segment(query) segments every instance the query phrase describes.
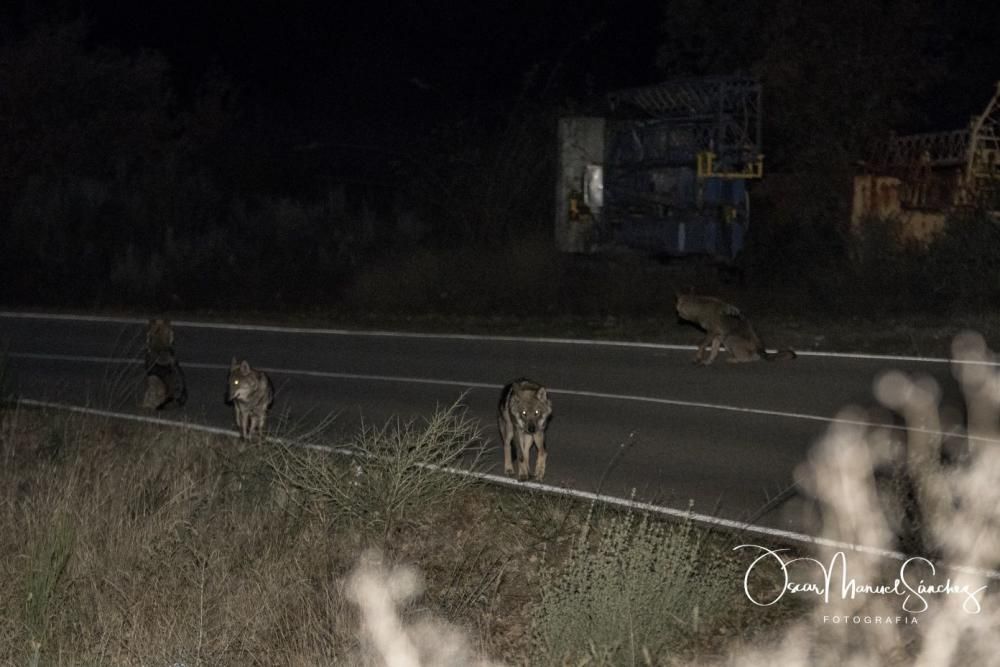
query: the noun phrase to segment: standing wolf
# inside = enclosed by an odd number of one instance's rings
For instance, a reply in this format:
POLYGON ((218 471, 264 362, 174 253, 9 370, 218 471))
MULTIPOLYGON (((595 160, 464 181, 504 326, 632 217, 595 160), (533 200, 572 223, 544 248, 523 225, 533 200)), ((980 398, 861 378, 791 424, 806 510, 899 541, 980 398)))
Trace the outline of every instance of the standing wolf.
POLYGON ((795 353, 790 347, 775 353, 768 353, 764 343, 757 335, 748 319, 734 306, 714 297, 686 295, 678 295, 676 301, 676 310, 679 317, 695 324, 705 331, 706 335, 699 345, 694 362, 707 365, 713 362, 718 354, 720 345, 724 345, 730 355, 728 362, 744 362, 762 359, 796 359, 795 353), (708 359, 704 358, 706 349, 710 342, 712 346, 708 359))
POLYGON ((255 430, 263 437, 267 413, 273 402, 274 394, 272 383, 266 373, 252 368, 246 360, 239 362, 233 357, 231 363, 228 382, 227 401, 234 406, 236 421, 241 437, 248 441, 255 430))
POLYGON ((525 480, 529 475, 529 455, 533 444, 538 448, 535 469, 535 479, 540 480, 544 478, 547 453, 545 447, 545 438, 547 423, 552 414, 552 405, 547 396, 545 387, 526 378, 521 378, 506 385, 502 392, 498 407, 498 423, 504 454, 504 469, 506 474, 514 474, 512 455, 516 454, 518 465, 518 477, 525 480))
POLYGON ((187 398, 186 381, 174 351, 174 332, 168 319, 150 319, 147 326, 145 357, 145 389, 142 406, 151 409, 161 409, 172 402, 178 406, 183 406, 187 398))

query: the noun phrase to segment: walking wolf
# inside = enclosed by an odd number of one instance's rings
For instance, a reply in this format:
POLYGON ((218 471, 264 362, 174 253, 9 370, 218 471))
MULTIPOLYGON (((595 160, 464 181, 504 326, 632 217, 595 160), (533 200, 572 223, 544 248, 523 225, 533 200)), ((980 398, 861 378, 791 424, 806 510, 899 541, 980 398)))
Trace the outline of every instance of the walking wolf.
POLYGON ((552 405, 547 395, 545 387, 526 378, 521 378, 506 385, 501 395, 498 407, 498 423, 504 454, 504 469, 506 474, 514 474, 513 459, 516 455, 518 466, 518 477, 525 480, 529 475, 529 457, 532 444, 537 448, 535 471, 535 479, 542 480, 545 473, 547 453, 545 446, 545 437, 547 425, 552 413, 552 405))
POLYGON ((273 402, 274 394, 272 383, 266 373, 252 368, 246 360, 238 362, 234 356, 231 363, 228 381, 227 401, 234 406, 235 418, 241 437, 245 440, 249 440, 255 430, 263 437, 267 413, 273 402))
POLYGON ((767 352, 765 345, 755 332, 749 320, 734 306, 714 297, 686 295, 677 295, 676 310, 679 317, 695 324, 705 331, 706 335, 699 345, 694 362, 707 365, 713 362, 718 354, 720 345, 725 346, 730 355, 728 362, 744 362, 762 359, 796 359, 796 353, 788 347, 776 353, 767 352), (709 356, 705 359, 705 351, 710 342, 712 346, 709 356))

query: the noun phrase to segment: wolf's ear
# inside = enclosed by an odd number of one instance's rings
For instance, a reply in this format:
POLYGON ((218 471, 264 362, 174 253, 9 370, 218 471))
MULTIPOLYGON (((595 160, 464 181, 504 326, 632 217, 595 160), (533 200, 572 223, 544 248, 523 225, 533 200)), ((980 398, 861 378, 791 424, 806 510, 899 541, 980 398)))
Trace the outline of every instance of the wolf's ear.
POLYGON ((239 362, 237 360, 235 356, 233 356, 231 360, 230 368, 231 370, 236 368, 239 366, 239 362))
POLYGON ((250 368, 248 362, 245 360, 241 362, 240 367, 240 371, 245 374, 247 374, 250 372, 250 368))
POLYGON ((546 390, 543 386, 537 391, 536 395, 539 401, 548 402, 546 390))

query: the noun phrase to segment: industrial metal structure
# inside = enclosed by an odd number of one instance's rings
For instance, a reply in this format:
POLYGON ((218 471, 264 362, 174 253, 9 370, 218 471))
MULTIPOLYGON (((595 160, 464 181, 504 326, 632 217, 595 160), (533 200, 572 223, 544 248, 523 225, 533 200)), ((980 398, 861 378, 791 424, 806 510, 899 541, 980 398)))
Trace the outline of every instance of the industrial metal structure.
POLYGON ((670 255, 704 254, 731 261, 742 247, 749 220, 749 202, 745 181, 762 177, 761 128, 761 85, 752 79, 734 76, 677 80, 608 94, 606 116, 562 118, 559 129, 560 152, 555 234, 560 248, 569 252, 592 252, 621 246, 670 255))
POLYGON ((911 237, 926 240, 942 227, 947 216, 959 208, 978 208, 1000 218, 1000 83, 981 114, 973 116, 967 128, 943 132, 894 136, 876 147, 864 173, 855 177, 853 223, 858 225, 865 216, 898 217, 904 222, 904 233, 911 237))

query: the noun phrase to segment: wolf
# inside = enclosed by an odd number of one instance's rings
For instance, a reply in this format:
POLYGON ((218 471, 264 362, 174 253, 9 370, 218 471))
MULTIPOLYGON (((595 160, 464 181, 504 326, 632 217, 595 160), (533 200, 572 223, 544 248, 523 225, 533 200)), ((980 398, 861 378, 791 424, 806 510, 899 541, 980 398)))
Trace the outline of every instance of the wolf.
POLYGON ((147 326, 145 356, 145 389, 142 406, 149 409, 161 409, 171 403, 182 407, 187 401, 186 379, 174 353, 174 332, 168 319, 150 319, 147 326))
POLYGON ((157 409, 161 409, 171 400, 167 385, 159 376, 148 374, 145 377, 145 389, 141 405, 145 408, 153 410, 157 409))
POLYGON ((792 359, 797 358, 793 349, 787 348, 775 353, 768 352, 764 343, 756 333, 750 322, 737 307, 716 298, 707 296, 682 295, 678 294, 676 300, 676 312, 681 319, 694 323, 705 331, 706 335, 699 345, 693 363, 707 365, 712 363, 718 354, 720 345, 725 346, 729 354, 728 362, 745 362, 757 360, 792 359), (706 359, 705 355, 706 349, 711 342, 712 348, 706 359))
POLYGON ((515 455, 517 459, 519 479, 526 479, 529 475, 529 455, 533 443, 537 449, 535 469, 535 479, 542 480, 545 474, 547 453, 545 446, 545 438, 548 422, 552 415, 552 405, 544 386, 526 378, 520 378, 507 384, 503 389, 498 406, 498 423, 504 454, 504 469, 506 474, 511 475, 514 471, 512 459, 515 455))
POLYGON ((155 364, 168 365, 174 360, 174 348, 175 336, 170 321, 166 319, 150 319, 147 326, 146 337, 146 363, 147 367, 155 364))
POLYGON ((263 436, 267 414, 274 400, 273 386, 267 374, 262 371, 252 368, 246 360, 239 362, 233 357, 231 363, 228 381, 227 402, 234 406, 236 423, 242 439, 249 440, 256 429, 258 435, 263 436))

